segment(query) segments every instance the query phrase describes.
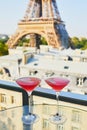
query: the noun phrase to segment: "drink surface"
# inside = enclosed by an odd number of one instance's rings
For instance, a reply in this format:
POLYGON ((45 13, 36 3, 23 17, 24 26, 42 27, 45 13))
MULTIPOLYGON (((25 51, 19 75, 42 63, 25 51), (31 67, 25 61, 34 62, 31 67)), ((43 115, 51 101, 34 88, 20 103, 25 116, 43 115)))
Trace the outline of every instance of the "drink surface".
POLYGON ((55 91, 61 91, 69 82, 69 80, 63 78, 55 77, 56 78, 52 77, 54 78, 49 78, 45 80, 48 85, 52 87, 55 91))
POLYGON ((37 87, 40 83, 41 80, 39 78, 31 77, 22 77, 24 78, 20 78, 16 80, 17 84, 23 88, 25 90, 30 92, 36 88, 34 87, 37 87))

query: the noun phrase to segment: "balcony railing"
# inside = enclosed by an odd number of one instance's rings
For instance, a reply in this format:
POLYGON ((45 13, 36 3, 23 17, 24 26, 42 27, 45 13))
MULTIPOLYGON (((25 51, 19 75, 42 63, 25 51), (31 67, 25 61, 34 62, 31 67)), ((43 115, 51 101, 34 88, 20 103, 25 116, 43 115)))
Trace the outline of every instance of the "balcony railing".
POLYGON ((24 110, 26 113, 26 105, 28 105, 29 101, 29 97, 27 93, 22 89, 14 82, 11 82, 0 80, 0 109, 6 109, 8 110, 2 111, 0 111, 0 128, 3 130, 4 130, 5 127, 5 130, 10 129, 14 127, 14 130, 38 130, 58 130, 77 129, 77 130, 82 129, 86 130, 87 128, 87 122, 86 124, 87 116, 87 95, 75 94, 76 93, 66 92, 62 91, 59 96, 60 103, 59 106, 59 112, 65 115, 67 119, 66 123, 65 123, 61 125, 55 125, 49 122, 49 119, 50 115, 55 114, 57 110, 56 98, 55 91, 54 91, 51 89, 44 88, 40 87, 38 87, 33 91, 31 100, 32 98, 34 103, 34 104, 30 106, 29 104, 30 109, 31 107, 32 112, 37 114, 40 118, 39 121, 32 126, 28 125, 24 125, 22 121, 22 117, 24 113, 24 110), (43 104, 39 104, 41 100, 43 104), (44 101, 47 101, 45 105, 44 101), (38 101, 38 103, 35 102, 38 101), (7 109, 9 108, 11 108, 11 109, 7 109))
MULTIPOLYGON (((7 94, 5 91, 5 95, 6 93, 9 97, 9 92, 8 92, 10 89, 10 93, 11 92, 17 92, 22 94, 21 98, 22 102, 23 103, 18 105, 28 105, 29 101, 28 100, 28 94, 22 89, 14 82, 4 81, 5 80, 0 80, 0 90, 2 89, 7 90, 7 94)), ((69 92, 66 92, 62 91, 59 96, 59 100, 62 101, 69 103, 73 103, 75 104, 82 105, 86 106, 87 104, 87 95, 77 94, 69 92)), ((52 99, 56 100, 56 96, 54 91, 51 89, 44 88, 40 87, 38 87, 33 91, 32 95, 35 96, 42 97, 48 99, 52 99)), ((17 100, 18 100, 18 98, 16 94, 16 93, 14 95, 17 100)), ((0 95, 2 92, 3 91, 0 91, 0 95)), ((3 93, 4 95, 4 90, 3 93)), ((12 94, 11 96, 13 96, 12 94)))

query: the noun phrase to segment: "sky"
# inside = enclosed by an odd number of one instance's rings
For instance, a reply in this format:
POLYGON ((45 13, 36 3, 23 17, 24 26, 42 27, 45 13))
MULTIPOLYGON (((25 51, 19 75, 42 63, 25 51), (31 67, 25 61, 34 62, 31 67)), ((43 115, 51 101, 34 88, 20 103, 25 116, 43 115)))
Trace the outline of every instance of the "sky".
MULTIPOLYGON (((70 37, 75 37, 73 36, 82 37, 87 37, 87 0, 56 0, 57 2, 58 9, 60 13, 60 15, 65 24, 66 28, 67 31, 70 37)), ((27 8, 27 3, 28 5, 29 0, 1 0, 0 3, 0 34, 6 34, 10 35, 14 34, 17 28, 17 25, 18 23, 23 17, 27 8)))

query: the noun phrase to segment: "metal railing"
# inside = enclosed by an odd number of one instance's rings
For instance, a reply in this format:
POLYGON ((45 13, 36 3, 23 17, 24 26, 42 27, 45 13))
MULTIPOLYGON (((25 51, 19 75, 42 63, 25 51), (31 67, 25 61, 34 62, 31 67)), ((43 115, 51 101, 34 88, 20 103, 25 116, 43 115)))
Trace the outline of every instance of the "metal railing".
MULTIPOLYGON (((72 103, 86 106, 87 104, 87 95, 78 94, 69 92, 66 92, 62 91, 59 96, 59 100, 61 101, 68 102, 72 103)), ((22 105, 28 105, 29 104, 28 97, 29 99, 27 92, 26 92, 21 88, 14 82, 7 81, 1 80, 0 81, 0 88, 2 88, 8 90, 14 91, 17 92, 22 93, 22 105)), ((51 89, 44 88, 40 87, 37 87, 32 93, 32 95, 39 96, 39 97, 43 97, 56 100, 56 96, 54 91, 51 89)))

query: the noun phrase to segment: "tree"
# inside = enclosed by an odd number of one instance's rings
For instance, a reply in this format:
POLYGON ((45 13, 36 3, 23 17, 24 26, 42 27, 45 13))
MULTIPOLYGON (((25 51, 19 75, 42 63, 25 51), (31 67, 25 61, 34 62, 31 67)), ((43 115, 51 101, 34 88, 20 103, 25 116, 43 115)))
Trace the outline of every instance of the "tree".
POLYGON ((71 39, 71 40, 73 44, 75 47, 75 48, 82 49, 87 49, 87 38, 83 37, 82 38, 74 37, 72 38, 71 39))
POLYGON ((28 46, 29 42, 30 42, 30 38, 26 38, 26 36, 22 37, 20 40, 19 38, 18 45, 19 46, 28 46))
POLYGON ((73 37, 71 40, 75 47, 76 49, 78 46, 78 45, 80 42, 78 37, 73 37))
POLYGON ((41 37, 41 45, 47 45, 47 42, 44 37, 41 37))
POLYGON ((83 50, 87 49, 87 40, 84 45, 81 49, 83 50))
POLYGON ((0 43, 0 56, 7 55, 8 55, 8 46, 6 44, 0 43))
POLYGON ((9 37, 6 35, 0 35, 0 43, 6 43, 8 41, 9 37))

